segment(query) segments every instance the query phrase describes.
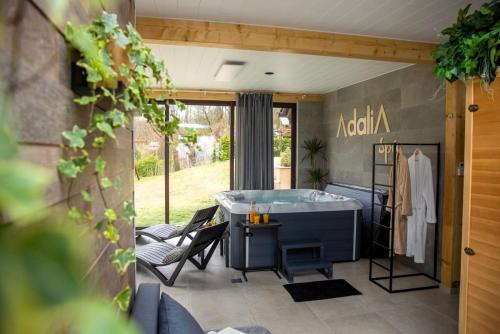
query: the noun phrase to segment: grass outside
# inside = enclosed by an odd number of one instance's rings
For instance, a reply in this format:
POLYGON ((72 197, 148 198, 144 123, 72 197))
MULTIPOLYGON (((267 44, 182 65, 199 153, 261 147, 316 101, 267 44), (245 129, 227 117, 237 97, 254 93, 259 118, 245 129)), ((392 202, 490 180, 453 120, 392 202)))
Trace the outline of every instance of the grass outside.
MULTIPOLYGON (((187 223, 197 209, 213 205, 216 193, 229 189, 229 161, 224 161, 194 167, 171 173, 170 174, 170 223, 175 224, 187 223)), ((164 176, 156 176, 152 177, 145 177, 135 183, 135 206, 137 214, 136 222, 136 226, 148 226, 163 223, 165 222, 165 203, 164 176)))

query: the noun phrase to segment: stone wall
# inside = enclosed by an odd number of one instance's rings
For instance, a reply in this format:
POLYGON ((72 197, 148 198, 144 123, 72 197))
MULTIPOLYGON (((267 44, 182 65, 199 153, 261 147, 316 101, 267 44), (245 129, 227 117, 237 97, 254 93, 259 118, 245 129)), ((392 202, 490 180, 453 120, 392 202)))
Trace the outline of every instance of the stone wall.
MULTIPOLYGON (((372 187, 372 149, 374 143, 382 142, 389 144, 394 142, 441 143, 440 194, 443 194, 445 119, 445 89, 442 82, 436 79, 431 65, 414 65, 406 68, 329 93, 325 98, 321 130, 328 144, 328 165, 331 181, 372 187), (382 118, 377 133, 362 135, 358 133, 371 132, 371 124, 374 128, 382 105, 391 131, 387 133, 382 118), (366 121, 367 107, 373 111, 373 121, 366 121), (339 126, 341 114, 344 119, 346 135, 343 126, 339 126), (356 120, 354 120, 354 109, 356 109, 356 120)), ((436 175, 438 158, 435 151, 426 147, 419 147, 433 161, 434 175, 436 175)), ((376 175, 376 183, 386 183, 389 169, 381 167, 376 175)), ((434 229, 431 224, 428 233, 428 247, 427 256, 432 255, 434 229)), ((403 149, 408 158, 413 153, 416 147, 406 147, 403 149)), ((377 152, 376 157, 377 162, 385 162, 385 155, 377 152)), ((426 259, 426 272, 430 271, 429 263, 433 264, 431 259, 426 259)), ((390 152, 387 163, 392 163, 392 156, 390 152)), ((439 206, 442 207, 442 195, 439 206)))
MULTIPOLYGON (((63 157, 60 147, 62 141, 61 132, 70 128, 75 124, 82 126, 87 122, 88 113, 77 108, 73 102, 76 95, 71 89, 70 80, 70 65, 68 49, 61 32, 67 20, 84 23, 91 20, 103 9, 91 10, 87 5, 87 1, 70 0, 66 13, 57 12, 63 20, 57 20, 50 8, 52 1, 46 0, 3 0, 0 4, 1 17, 5 26, 0 43, 0 74, 3 82, 11 86, 13 93, 13 103, 16 109, 13 119, 21 155, 25 160, 47 168, 52 175, 52 180, 46 196, 48 205, 62 211, 66 210, 67 204, 77 200, 82 189, 89 190, 98 199, 95 179, 91 173, 87 173, 76 182, 68 196, 69 184, 58 176, 56 167, 58 160, 63 157)), ((120 195, 106 193, 108 202, 121 212, 122 202, 133 199, 133 169, 132 134, 131 127, 117 132, 117 143, 109 143, 102 153, 108 162, 106 170, 107 176, 114 178, 120 176, 122 183, 122 191, 120 195)), ((88 277, 101 293, 111 296, 117 293, 128 283, 133 287, 135 278, 134 267, 130 267, 128 277, 120 278, 108 260, 115 246, 104 240, 100 239, 95 241, 95 248, 88 251, 93 252, 92 266, 88 270, 88 277)), ((131 22, 135 23, 134 0, 116 1, 114 7, 102 6, 109 12, 117 13, 121 25, 131 22)), ((122 247, 132 247, 134 243, 133 227, 125 223, 120 226, 122 247)), ((97 222, 103 218, 103 204, 96 199, 91 209, 97 222)))

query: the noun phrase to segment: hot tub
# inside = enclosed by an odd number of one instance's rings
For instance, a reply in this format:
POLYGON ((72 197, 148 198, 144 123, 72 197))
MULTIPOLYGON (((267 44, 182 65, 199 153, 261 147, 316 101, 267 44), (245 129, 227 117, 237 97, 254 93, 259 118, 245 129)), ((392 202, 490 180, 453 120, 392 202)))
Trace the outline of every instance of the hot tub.
POLYGON ((264 230, 255 233, 250 240, 246 238, 248 253, 246 259, 242 258, 242 239, 243 229, 237 226, 238 222, 247 219, 251 201, 256 201, 257 208, 262 213, 269 212, 271 219, 276 219, 283 224, 279 229, 278 241, 298 241, 310 239, 318 239, 323 242, 327 259, 333 262, 346 261, 354 261, 359 259, 360 219, 362 204, 355 199, 311 189, 294 189, 292 190, 259 190, 229 191, 218 193, 215 198, 224 214, 224 219, 230 221, 230 234, 228 255, 230 266, 238 269, 243 267, 243 260, 250 267, 269 266, 274 260, 274 252, 277 246, 271 235, 264 230))

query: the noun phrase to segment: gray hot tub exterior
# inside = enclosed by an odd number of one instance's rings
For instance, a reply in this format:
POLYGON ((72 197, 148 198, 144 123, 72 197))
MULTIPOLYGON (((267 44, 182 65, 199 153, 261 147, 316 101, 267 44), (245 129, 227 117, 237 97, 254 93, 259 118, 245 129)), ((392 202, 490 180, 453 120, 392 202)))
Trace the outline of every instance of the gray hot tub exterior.
MULTIPOLYGON (((283 224, 278 230, 278 241, 298 241, 310 239, 320 239, 324 244, 326 258, 333 262, 357 261, 360 257, 361 210, 347 210, 343 211, 298 212, 290 213, 277 213, 271 214, 271 219, 275 219, 283 224)), ((249 252, 247 266, 256 267, 272 265, 275 261, 274 252, 277 247, 272 231, 266 229, 257 231, 252 230, 253 235, 248 245, 249 252)), ((243 229, 236 224, 246 219, 246 215, 230 213, 224 206, 219 207, 224 212, 225 220, 230 220, 229 257, 229 263, 231 267, 238 269, 243 268, 243 229)))

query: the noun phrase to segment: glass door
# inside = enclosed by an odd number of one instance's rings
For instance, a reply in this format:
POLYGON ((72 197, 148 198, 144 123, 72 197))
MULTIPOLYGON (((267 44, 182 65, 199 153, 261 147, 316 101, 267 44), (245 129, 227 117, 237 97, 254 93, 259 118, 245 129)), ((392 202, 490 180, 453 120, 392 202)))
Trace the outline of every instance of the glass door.
POLYGON ((274 189, 291 189, 295 188, 295 168, 296 164, 295 153, 295 137, 296 104, 281 104, 275 103, 273 106, 273 141, 274 163, 274 189))

